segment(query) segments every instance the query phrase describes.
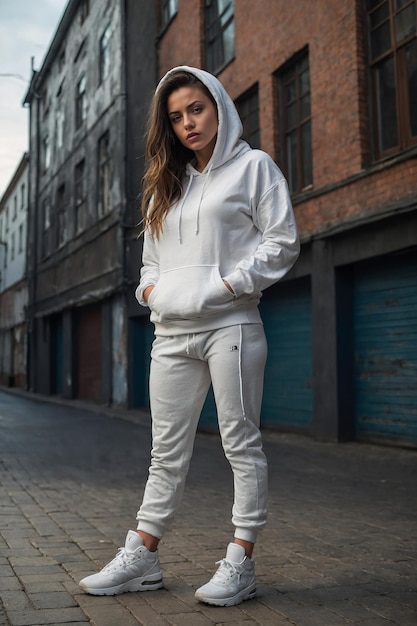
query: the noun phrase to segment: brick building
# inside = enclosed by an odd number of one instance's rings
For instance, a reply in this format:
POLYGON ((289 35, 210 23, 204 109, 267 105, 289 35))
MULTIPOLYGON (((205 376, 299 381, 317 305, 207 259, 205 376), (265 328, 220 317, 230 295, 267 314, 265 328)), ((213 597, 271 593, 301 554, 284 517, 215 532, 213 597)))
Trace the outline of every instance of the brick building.
MULTIPOLYGON (((249 0, 169 0, 161 3, 161 21, 157 47, 159 78, 173 66, 184 64, 205 68, 217 75, 235 101, 242 116, 245 137, 253 147, 261 147, 275 159, 288 178, 302 241, 302 256, 286 279, 266 292, 261 304, 269 346, 262 425, 304 432, 319 438, 372 440, 417 445, 417 49, 415 0, 348 0, 344 2, 263 0, 255 3, 249 0)), ((214 426, 214 406, 207 401, 201 424, 214 426)), ((143 320, 142 343, 152 333, 143 320)))

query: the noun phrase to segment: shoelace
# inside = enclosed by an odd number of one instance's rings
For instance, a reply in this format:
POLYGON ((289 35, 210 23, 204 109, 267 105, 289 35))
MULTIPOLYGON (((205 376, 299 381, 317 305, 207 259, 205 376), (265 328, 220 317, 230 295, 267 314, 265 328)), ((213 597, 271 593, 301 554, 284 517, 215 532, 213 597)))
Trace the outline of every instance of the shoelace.
POLYGON ((220 565, 213 577, 213 581, 220 584, 227 584, 231 578, 237 574, 239 581, 241 576, 242 571, 242 567, 238 564, 234 564, 226 559, 223 559, 215 563, 220 565))
POLYGON ((135 554, 126 552, 125 547, 120 547, 116 555, 113 560, 106 565, 103 570, 107 572, 116 570, 120 568, 121 566, 126 565, 132 562, 137 555, 135 554))

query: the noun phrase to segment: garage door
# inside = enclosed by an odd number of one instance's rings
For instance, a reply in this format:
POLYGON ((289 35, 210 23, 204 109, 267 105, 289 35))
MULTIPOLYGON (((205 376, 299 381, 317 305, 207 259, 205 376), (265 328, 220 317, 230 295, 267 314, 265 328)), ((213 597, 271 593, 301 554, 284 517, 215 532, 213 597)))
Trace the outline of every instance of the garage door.
POLYGON ((100 402, 102 399, 102 317, 101 304, 81 307, 76 312, 76 340, 77 350, 76 354, 77 388, 77 397, 81 399, 91 400, 100 402))
POLYGON ((312 422, 313 403, 312 380, 311 296, 310 279, 301 279, 296 281, 280 283, 266 291, 260 306, 268 343, 268 356, 265 374, 264 396, 261 420, 262 425, 308 431, 312 422))
POLYGON ((396 443, 417 445, 417 250, 406 254, 389 256, 356 266, 354 277, 355 414, 356 434, 359 440, 383 440, 396 443))

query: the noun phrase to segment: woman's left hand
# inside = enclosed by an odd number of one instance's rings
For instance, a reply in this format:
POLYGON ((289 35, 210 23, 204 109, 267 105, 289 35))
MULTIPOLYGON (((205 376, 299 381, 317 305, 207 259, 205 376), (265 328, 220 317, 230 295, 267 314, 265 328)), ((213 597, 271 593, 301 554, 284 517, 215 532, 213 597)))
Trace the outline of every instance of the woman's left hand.
POLYGON ((227 281, 223 279, 223 281, 228 290, 234 295, 235 295, 233 290, 231 286, 227 281))

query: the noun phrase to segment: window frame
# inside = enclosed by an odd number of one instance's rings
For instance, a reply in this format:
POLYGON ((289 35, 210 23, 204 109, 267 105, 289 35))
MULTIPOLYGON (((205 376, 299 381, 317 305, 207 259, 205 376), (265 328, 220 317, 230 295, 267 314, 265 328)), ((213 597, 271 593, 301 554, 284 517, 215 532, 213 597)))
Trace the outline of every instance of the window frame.
POLYGON ((109 22, 103 32, 99 40, 99 84, 101 85, 108 77, 110 73, 110 53, 111 29, 111 23, 109 22))
POLYGON ((82 127, 86 119, 87 115, 87 108, 86 85, 87 81, 85 72, 80 77, 76 84, 76 113, 75 117, 76 129, 77 130, 82 127))
POLYGON ((219 12, 217 3, 222 0, 205 0, 204 13, 205 54, 205 59, 207 70, 216 75, 220 73, 235 57, 235 4, 234 0, 225 0, 227 4, 223 11, 219 12), (232 37, 233 41, 231 54, 226 57, 224 44, 226 30, 232 26, 232 37), (227 14, 231 6, 231 13, 224 25, 221 23, 222 17, 227 14), (215 18, 210 15, 215 2, 217 9, 215 18), (216 57, 221 57, 220 61, 215 61, 216 57), (214 35, 210 33, 214 30, 214 35))
POLYGON ((309 52, 306 46, 275 72, 276 90, 278 96, 279 110, 278 120, 279 124, 279 159, 286 176, 291 194, 296 195, 311 189, 314 183, 313 168, 312 127, 311 94, 309 52), (293 174, 290 162, 290 156, 288 148, 288 142, 292 133, 295 133, 296 163, 295 177, 293 174), (291 83, 295 81, 295 98, 288 103, 285 92, 291 83), (304 92, 301 84, 302 76, 307 70, 308 74, 308 89, 304 92), (289 109, 293 104, 295 108, 295 123, 289 122, 289 109), (308 115, 303 114, 303 100, 308 97, 308 115), (303 128, 309 126, 307 142, 303 136, 303 128), (289 74, 294 74, 294 80, 289 74))
POLYGON ((111 201, 110 197, 111 183, 111 156, 109 147, 110 145, 110 133, 108 129, 106 132, 102 134, 97 143, 97 206, 98 218, 101 219, 111 212, 111 201), (103 152, 102 146, 105 146, 105 151, 103 152))
POLYGON ((77 235, 84 231, 87 225, 86 202, 86 186, 85 182, 86 176, 86 165, 84 157, 74 166, 74 226, 75 234, 77 235), (82 219, 79 218, 82 213, 82 219))
POLYGON ((243 132, 242 139, 246 141, 253 149, 261 149, 261 131, 259 117, 259 84, 255 82, 255 84, 238 97, 235 102, 243 127, 243 132), (255 113, 256 117, 256 124, 252 127, 252 117, 255 113), (250 139, 253 135, 257 135, 257 140, 250 139), (256 100, 255 107, 252 106, 256 100))
POLYGON ((160 11, 161 29, 164 30, 171 22, 178 12, 178 0, 161 0, 160 11))
POLYGON ((56 205, 57 203, 56 217, 57 221, 56 228, 56 233, 57 243, 58 249, 62 247, 67 243, 68 239, 68 232, 67 207, 67 187, 65 183, 62 183, 57 190, 57 198, 56 205))
POLYGON ((396 9, 393 0, 376 0, 371 4, 369 0, 365 0, 364 5, 366 39, 367 43, 367 66, 369 75, 372 136, 373 157, 377 161, 417 145, 417 134, 412 136, 409 86, 407 77, 406 56, 406 47, 414 44, 417 56, 417 0, 406 0, 402 6, 396 9), (382 133, 386 127, 383 122, 381 102, 384 102, 384 110, 387 110, 386 99, 381 95, 378 99, 378 79, 379 73, 383 68, 383 64, 387 64, 392 59, 393 63, 394 93, 392 104, 395 104, 395 120, 396 142, 384 149, 382 133), (396 41, 395 21, 396 17, 408 8, 414 6, 414 31, 403 37, 400 42, 396 41), (390 40, 384 49, 373 55, 373 48, 377 40, 372 38, 373 34, 382 29, 385 24, 389 25, 388 30, 390 40), (381 16, 384 5, 388 8, 388 15, 381 16), (381 20, 377 22, 378 12, 380 12, 381 20))

